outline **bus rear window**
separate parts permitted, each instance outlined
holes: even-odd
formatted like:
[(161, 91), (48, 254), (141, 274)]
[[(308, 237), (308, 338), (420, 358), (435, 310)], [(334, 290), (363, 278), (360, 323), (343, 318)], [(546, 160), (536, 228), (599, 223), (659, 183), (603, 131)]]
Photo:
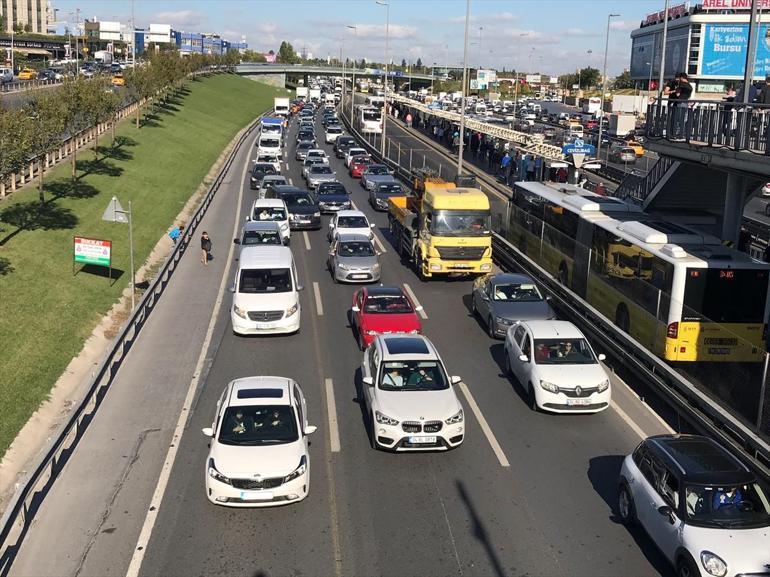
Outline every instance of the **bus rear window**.
[(763, 323), (768, 286), (768, 271), (751, 269), (706, 269), (688, 268), (687, 272), (682, 317), (682, 321), (709, 321), (721, 323)]

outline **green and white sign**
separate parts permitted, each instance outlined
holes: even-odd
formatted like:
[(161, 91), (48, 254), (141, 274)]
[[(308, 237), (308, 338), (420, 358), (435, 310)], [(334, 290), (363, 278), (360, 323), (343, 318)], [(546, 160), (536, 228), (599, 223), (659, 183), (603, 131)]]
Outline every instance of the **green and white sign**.
[(84, 264), (94, 265), (106, 267), (111, 267), (111, 240), (94, 239), (83, 237), (74, 237), (74, 262)]

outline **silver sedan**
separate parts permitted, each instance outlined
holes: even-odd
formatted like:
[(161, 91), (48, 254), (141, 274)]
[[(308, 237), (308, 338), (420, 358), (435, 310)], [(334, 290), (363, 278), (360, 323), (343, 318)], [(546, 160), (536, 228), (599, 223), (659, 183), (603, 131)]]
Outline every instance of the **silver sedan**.
[(380, 271), (379, 252), (375, 250), (372, 241), (364, 235), (356, 234), (344, 234), (335, 238), (330, 247), (327, 265), (334, 282), (375, 282), (380, 280)]

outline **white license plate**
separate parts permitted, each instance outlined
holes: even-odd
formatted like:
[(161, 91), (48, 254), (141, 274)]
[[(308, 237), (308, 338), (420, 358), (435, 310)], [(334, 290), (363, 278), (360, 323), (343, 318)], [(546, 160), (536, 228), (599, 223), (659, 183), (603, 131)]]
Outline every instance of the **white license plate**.
[(240, 496), (240, 500), (255, 501), (272, 501), (274, 497), (273, 492), (255, 491), (256, 492), (248, 491), (241, 491)]
[(464, 264), (456, 264), (452, 265), (452, 268), (463, 269), (471, 269), (472, 267), (472, 265)]
[(276, 327), (276, 323), (268, 322), (257, 322), (256, 324), (256, 328), (259, 329), (271, 329)]
[(581, 406), (590, 404), (590, 399), (567, 399), (566, 402), (567, 406)]
[(438, 437), (434, 436), (425, 436), (417, 437), (413, 436), (409, 438), (410, 444), (431, 444), (436, 443)]
[(300, 221), (295, 221), (301, 224), (308, 224), (312, 221), (308, 220), (298, 220)]
[(351, 277), (353, 279), (365, 279), (369, 277), (369, 275), (367, 274), (352, 274)]

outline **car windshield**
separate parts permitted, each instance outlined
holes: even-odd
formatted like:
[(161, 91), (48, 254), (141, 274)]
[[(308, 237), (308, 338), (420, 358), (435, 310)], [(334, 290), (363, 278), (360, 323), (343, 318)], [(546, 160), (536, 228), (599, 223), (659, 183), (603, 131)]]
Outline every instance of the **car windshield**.
[(412, 312), (412, 307), (407, 298), (403, 295), (369, 295), (366, 300), (364, 306), (364, 312), (375, 314), (407, 314)]
[(218, 440), (221, 444), (232, 445), (247, 445), (282, 444), (297, 441), (299, 437), (295, 414), (292, 406), (280, 405), (266, 405), (262, 406), (244, 406), (228, 407), (222, 419)]
[(312, 150), (308, 152), (308, 156), (311, 158), (318, 158), (320, 159), (325, 158), (326, 154), (322, 151), (314, 150)]
[(276, 172), (275, 168), (272, 164), (263, 163), (259, 164), (256, 164), (253, 169), (252, 174), (256, 176), (258, 175), (273, 174), (277, 173)]
[[(277, 156), (273, 155), (261, 155), (257, 158), (259, 163), (278, 163), (279, 161)], [(274, 165), (271, 173), (269, 168), (265, 171), (273, 174), (277, 173)]]
[(333, 174), (332, 170), (329, 166), (325, 165), (321, 165), (319, 166), (315, 166), (311, 167), (310, 172), (310, 173), (315, 175), (320, 174)]
[[(767, 495), (761, 486), (757, 483), (727, 486), (709, 485), (685, 485), (686, 514), (688, 522), (697, 525), (724, 527), (757, 527), (770, 525), (770, 503)], [(679, 496), (677, 493), (674, 498), (678, 501)]]
[(372, 165), (367, 168), (367, 174), (372, 175), (385, 175), (389, 174), (387, 167), (383, 165)]
[(286, 268), (274, 269), (264, 268), (262, 269), (242, 269), (240, 275), (238, 286), (238, 292), (248, 294), (291, 292), (292, 288), (290, 269)]
[(494, 301), (509, 302), (531, 302), (542, 301), (543, 297), (537, 287), (533, 284), (529, 284), (509, 283), (511, 284), (498, 283), (493, 286), (493, 292), (492, 296)]
[(254, 220), (279, 221), (286, 220), (286, 213), (283, 207), (255, 207), (253, 218)]
[(277, 231), (246, 231), (243, 236), (241, 243), (243, 246), (252, 245), (261, 245), (266, 244), (281, 245), (282, 243), (280, 235)]
[(386, 361), (382, 365), (379, 388), (386, 391), (432, 391), (448, 389), (449, 385), (442, 369), (436, 361)]
[(348, 152), (351, 157), (354, 157), (358, 155), (363, 155), (367, 152), (366, 151), (365, 149), (357, 148), (350, 148)]
[(332, 134), (338, 134), (342, 132), (342, 129), (335, 126), (331, 126), (327, 129), (327, 133)]
[(318, 189), (318, 195), (332, 195), (347, 194), (345, 186), (338, 182), (332, 183), (325, 183), (320, 185)]
[(352, 159), (352, 164), (357, 165), (364, 165), (368, 164), (372, 161), (369, 157), (361, 156), (357, 156)]
[(388, 184), (383, 184), (379, 185), (376, 191), (378, 195), (390, 196), (397, 195), (403, 195), (404, 193), (399, 183), (390, 183)]
[(305, 142), (300, 142), (297, 147), (297, 149), (302, 150), (309, 150), (313, 146), (311, 142), (303, 141)]
[(297, 206), (312, 206), (313, 202), (309, 195), (305, 194), (296, 193), (294, 194), (284, 194), (280, 196), (288, 205)]
[(338, 228), (369, 228), (369, 224), (365, 216), (339, 216), (337, 223)]
[(338, 256), (344, 258), (351, 257), (349, 258), (358, 257), (370, 257), (375, 255), (374, 248), (370, 242), (358, 241), (347, 241), (345, 242), (340, 242), (338, 249)]
[(431, 224), (431, 233), (440, 236), (490, 236), (490, 215), (489, 211), (466, 211), (444, 210), (438, 210), (434, 212)]
[(325, 164), (323, 158), (315, 157), (308, 155), (308, 156), (305, 161), (304, 165), (307, 167), (311, 167), (316, 165)]
[(554, 339), (535, 339), (534, 350), (535, 363), (542, 365), (562, 365), (585, 364), (595, 364), (596, 360), (586, 340), (582, 338), (556, 338)]
[(355, 143), (355, 141), (353, 137), (342, 137), (337, 140), (337, 146), (350, 146)]

